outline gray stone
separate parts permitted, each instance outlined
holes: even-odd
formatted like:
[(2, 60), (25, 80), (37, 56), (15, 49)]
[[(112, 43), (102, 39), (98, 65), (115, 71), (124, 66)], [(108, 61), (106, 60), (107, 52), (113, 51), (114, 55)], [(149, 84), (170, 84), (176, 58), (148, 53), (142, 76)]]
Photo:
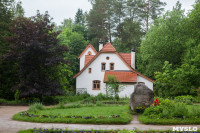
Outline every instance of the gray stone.
[(132, 93), (129, 101), (129, 105), (132, 111), (133, 110), (134, 110), (136, 106), (143, 106), (148, 107), (153, 103), (154, 99), (154, 94), (152, 90), (148, 88), (145, 84), (142, 83), (138, 83), (135, 88), (134, 92)]

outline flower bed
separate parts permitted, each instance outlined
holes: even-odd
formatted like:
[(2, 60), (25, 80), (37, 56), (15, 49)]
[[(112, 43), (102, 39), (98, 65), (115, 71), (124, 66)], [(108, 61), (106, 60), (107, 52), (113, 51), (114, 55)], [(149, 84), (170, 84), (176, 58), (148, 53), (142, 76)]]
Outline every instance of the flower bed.
[[(126, 129), (120, 130), (65, 130), (57, 128), (46, 129), (38, 128), (40, 129), (35, 128), (34, 129), (24, 130), (19, 131), (18, 133), (170, 133), (173, 131), (169, 130), (164, 130), (160, 131), (156, 130), (149, 130), (145, 131), (135, 130), (124, 130)], [(175, 133), (181, 133), (179, 132), (175, 131), (177, 132)]]

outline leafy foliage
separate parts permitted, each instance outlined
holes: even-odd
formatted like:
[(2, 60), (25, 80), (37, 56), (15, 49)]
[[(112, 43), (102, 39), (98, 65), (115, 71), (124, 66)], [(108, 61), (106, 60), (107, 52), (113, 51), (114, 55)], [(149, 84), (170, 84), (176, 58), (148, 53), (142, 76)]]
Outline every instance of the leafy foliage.
[[(155, 94), (160, 96), (167, 97), (171, 97), (183, 95), (196, 95), (195, 85), (196, 79), (196, 77), (198, 80), (198, 69), (193, 66), (189, 66), (188, 64), (183, 64), (181, 67), (174, 70), (172, 68), (172, 64), (169, 64), (169, 62), (165, 62), (165, 64), (163, 68), (164, 70), (164, 72), (157, 72), (155, 73), (156, 81), (154, 90)], [(193, 78), (191, 78), (192, 76)], [(194, 77), (195, 79), (193, 79)]]
[(179, 7), (179, 5), (176, 5), (176, 9), (175, 7), (171, 12), (168, 12), (160, 18), (155, 21), (153, 26), (151, 28), (147, 33), (145, 39), (142, 41), (140, 49), (140, 55), (138, 56), (141, 56), (140, 60), (137, 64), (137, 69), (146, 75), (153, 78), (154, 72), (157, 71), (161, 71), (162, 73), (162, 67), (165, 61), (169, 61), (169, 63), (174, 65), (173, 67), (175, 68), (181, 65), (182, 60), (184, 56), (184, 52), (186, 48), (184, 44), (187, 38), (185, 34), (185, 18), (184, 13)]
[(108, 96), (114, 96), (116, 100), (119, 100), (119, 94), (124, 88), (123, 89), (123, 85), (120, 84), (120, 83), (115, 76), (111, 75), (107, 75), (107, 81), (106, 88), (106, 92)]
[(57, 33), (52, 31), (54, 26), (51, 22), (50, 17), (46, 12), (44, 16), (38, 12), (36, 16), (31, 18), (27, 18), (19, 17), (15, 19), (12, 23), (11, 28), (12, 33), (16, 35), (7, 39), (11, 44), (11, 52), (4, 56), (6, 58), (11, 58), (17, 60), (19, 69), (19, 76), (20, 82), (17, 86), (13, 87), (13, 90), (20, 90), (20, 96), (31, 97), (33, 96), (38, 97), (42, 100), (42, 95), (46, 96), (62, 94), (60, 79), (61, 78), (58, 74), (60, 70), (59, 68), (62, 64), (67, 62), (63, 58), (63, 54), (68, 50), (65, 46), (58, 46)]
[(14, 4), (14, 0), (1, 0), (0, 3), (0, 74), (0, 84), (1, 82), (0, 89), (0, 96), (1, 98), (10, 99), (8, 100), (14, 99), (14, 92), (11, 91), (10, 88), (15, 85), (18, 81), (17, 74), (17, 64), (15, 60), (10, 60), (12, 59), (7, 60), (3, 60), (3, 55), (7, 53), (10, 49), (10, 46), (8, 42), (6, 42), (5, 37), (12, 36), (12, 34), (9, 29), (9, 24), (11, 23), (14, 16), (12, 9), (13, 10), (12, 4), (13, 6)]

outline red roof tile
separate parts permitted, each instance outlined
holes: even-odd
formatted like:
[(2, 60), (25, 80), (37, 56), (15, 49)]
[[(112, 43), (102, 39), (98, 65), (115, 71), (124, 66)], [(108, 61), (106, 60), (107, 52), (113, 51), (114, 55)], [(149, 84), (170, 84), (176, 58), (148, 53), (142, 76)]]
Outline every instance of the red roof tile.
[(80, 59), (80, 58), (85, 52), (89, 47), (93, 50), (96, 55), (97, 53), (97, 52), (93, 46), (92, 44), (88, 44), (81, 54), (79, 55), (78, 59)]
[(85, 65), (84, 65), (85, 67), (88, 63), (95, 55), (85, 55)]
[(122, 57), (128, 64), (129, 65), (131, 66), (131, 53), (119, 53)]
[(108, 75), (112, 75), (116, 77), (119, 82), (126, 83), (132, 83), (137, 82), (137, 74), (133, 72), (129, 72), (119, 71), (106, 71), (104, 77), (104, 81), (105, 83), (108, 79), (107, 75), (108, 77)]
[(116, 50), (109, 41), (100, 51), (103, 52), (115, 52)]

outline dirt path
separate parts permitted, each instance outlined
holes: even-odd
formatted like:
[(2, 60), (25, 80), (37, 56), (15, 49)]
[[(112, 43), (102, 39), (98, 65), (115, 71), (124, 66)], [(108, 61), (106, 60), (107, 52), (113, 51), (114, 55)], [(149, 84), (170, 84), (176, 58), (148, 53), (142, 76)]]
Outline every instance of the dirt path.
[[(137, 120), (137, 116), (133, 116), (133, 119), (130, 124), (124, 125), (100, 125), (82, 124), (67, 124), (49, 123), (38, 123), (24, 122), (12, 120), (12, 116), (16, 113), (27, 110), (29, 108), (26, 106), (0, 106), (0, 133), (15, 133), (20, 130), (23, 130), (33, 128), (60, 128), (65, 129), (67, 128), (71, 130), (76, 129), (86, 129), (84, 130), (96, 129), (103, 130), (103, 129), (107, 130), (112, 129), (125, 129), (130, 130), (136, 128), (142, 130), (146, 130), (150, 129), (157, 130), (165, 130), (169, 129), (172, 130), (172, 126), (173, 127), (176, 125), (171, 126), (155, 125), (148, 125), (142, 124)], [(177, 125), (180, 127), (191, 127), (191, 125)], [(192, 126), (198, 127), (198, 129), (200, 129), (200, 125), (194, 125)]]

